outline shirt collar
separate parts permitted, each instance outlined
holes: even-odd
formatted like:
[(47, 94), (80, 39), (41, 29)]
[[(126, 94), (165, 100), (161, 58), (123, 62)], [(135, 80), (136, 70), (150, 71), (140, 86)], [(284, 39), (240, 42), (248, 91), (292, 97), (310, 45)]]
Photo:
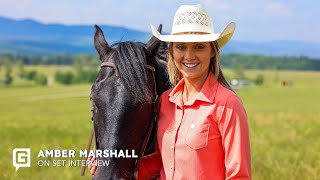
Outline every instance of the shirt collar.
[[(219, 84), (215, 79), (214, 75), (210, 72), (203, 86), (200, 91), (195, 97), (194, 99), (190, 101), (186, 104), (184, 105), (192, 105), (197, 100), (206, 102), (213, 103), (215, 98), (216, 92)], [(173, 89), (170, 93), (169, 96), (169, 101), (174, 103), (181, 107), (183, 106), (182, 94), (184, 87), (185, 82), (184, 81), (182, 78), (179, 82)]]

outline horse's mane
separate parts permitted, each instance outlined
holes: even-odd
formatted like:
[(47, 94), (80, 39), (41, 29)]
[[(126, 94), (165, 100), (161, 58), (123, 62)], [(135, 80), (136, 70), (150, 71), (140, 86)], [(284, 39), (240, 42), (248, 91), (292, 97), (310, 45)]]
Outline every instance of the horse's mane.
[(145, 65), (147, 62), (147, 58), (152, 58), (148, 53), (143, 43), (128, 41), (126, 42), (119, 42), (112, 45), (115, 51), (114, 50), (113, 58), (114, 62), (122, 80), (128, 89), (131, 93), (135, 100), (135, 102), (144, 102), (148, 100), (151, 100), (152, 94), (149, 90), (150, 83), (153, 83), (148, 81)]

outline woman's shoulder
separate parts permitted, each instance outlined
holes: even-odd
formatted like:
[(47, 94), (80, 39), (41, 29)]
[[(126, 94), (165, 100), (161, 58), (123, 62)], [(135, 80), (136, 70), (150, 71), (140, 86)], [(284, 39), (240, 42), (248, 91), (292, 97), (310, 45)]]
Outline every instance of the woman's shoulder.
[(168, 96), (169, 98), (169, 95), (173, 89), (174, 88), (171, 88), (167, 90), (162, 93), (159, 98), (160, 102), (160, 103), (164, 100), (169, 100)]
[(173, 89), (174, 88), (171, 88), (165, 91), (161, 94), (160, 98), (167, 97), (168, 97), (171, 92)]
[(242, 102), (239, 96), (233, 91), (232, 90), (225, 87), (221, 84), (220, 83), (215, 97), (215, 101), (218, 103), (226, 104), (229, 103), (240, 103), (238, 102), (242, 103)]

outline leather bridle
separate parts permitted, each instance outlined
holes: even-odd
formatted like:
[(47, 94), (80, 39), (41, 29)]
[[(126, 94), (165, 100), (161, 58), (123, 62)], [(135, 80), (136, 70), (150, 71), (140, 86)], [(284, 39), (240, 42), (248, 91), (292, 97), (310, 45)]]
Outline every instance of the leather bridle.
[[(110, 67), (114, 69), (115, 71), (116, 76), (119, 77), (119, 73), (114, 63), (109, 61), (104, 61), (106, 62), (102, 62), (100, 66), (100, 68), (105, 67)], [(155, 68), (152, 66), (147, 64), (143, 65), (148, 69), (152, 71), (153, 73), (153, 77), (155, 81)]]
[[(137, 165), (143, 156), (148, 142), (154, 125), (157, 121), (158, 109), (158, 95), (156, 89), (155, 70), (154, 66), (146, 64), (145, 63), (144, 67), (152, 71), (152, 77), (154, 85), (153, 102), (153, 121), (152, 121), (147, 133), (147, 137), (144, 140), (141, 149), (140, 154), (137, 159), (135, 163), (135, 168), (134, 173), (137, 169)], [(114, 69), (116, 77), (119, 77), (120, 75), (114, 63), (109, 60), (110, 61), (105, 61), (101, 63), (100, 68), (106, 67), (110, 67)], [(89, 152), (94, 137), (95, 137), (94, 126), (95, 125), (93, 125), (87, 145), (87, 149), (86, 147), (87, 152)], [(90, 97), (91, 103), (91, 119), (93, 123), (94, 121), (94, 112), (96, 109), (96, 107), (94, 103)], [(86, 166), (82, 166), (81, 171), (81, 176), (84, 176), (85, 172)], [(97, 143), (95, 138), (95, 144), (94, 150), (97, 147), (96, 144)], [(84, 160), (88, 159), (84, 156)]]

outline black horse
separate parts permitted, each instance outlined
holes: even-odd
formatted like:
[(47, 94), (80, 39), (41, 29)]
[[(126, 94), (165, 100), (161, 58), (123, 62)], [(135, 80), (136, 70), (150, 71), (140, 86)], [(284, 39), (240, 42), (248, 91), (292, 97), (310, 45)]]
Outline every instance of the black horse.
[[(109, 46), (104, 37), (102, 30), (96, 24), (95, 28), (94, 43), (100, 59), (102, 63), (101, 68), (93, 85), (90, 96), (93, 104), (94, 110), (93, 114), (96, 145), (96, 150), (107, 150), (114, 151), (127, 150), (132, 155), (132, 149), (139, 158), (126, 158), (120, 157), (116, 158), (104, 157), (97, 157), (96, 159), (109, 161), (109, 166), (98, 166), (98, 167), (93, 179), (103, 179), (107, 180), (112, 179), (116, 180), (121, 179), (133, 179), (133, 176), (137, 161), (143, 153), (150, 126), (152, 126), (156, 98), (161, 95), (164, 91), (170, 88), (166, 67), (166, 61), (161, 60), (166, 53), (166, 49), (159, 49), (161, 42), (153, 36), (146, 45), (142, 43), (129, 41), (125, 42), (120, 42), (113, 45)], [(154, 147), (155, 137), (155, 127), (150, 139), (151, 139), (150, 147)], [(161, 24), (158, 29), (161, 30)]]

